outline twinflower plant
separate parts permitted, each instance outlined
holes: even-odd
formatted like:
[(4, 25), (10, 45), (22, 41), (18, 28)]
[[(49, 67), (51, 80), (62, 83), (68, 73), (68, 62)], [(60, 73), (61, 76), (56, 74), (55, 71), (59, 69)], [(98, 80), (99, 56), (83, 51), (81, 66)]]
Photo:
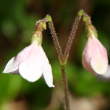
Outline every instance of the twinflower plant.
[(90, 17), (82, 10), (80, 10), (75, 18), (72, 28), (72, 29), (66, 43), (64, 50), (62, 50), (62, 48), (59, 42), (58, 37), (56, 33), (53, 21), (50, 15), (47, 15), (44, 19), (37, 21), (35, 31), (32, 37), (32, 41), (30, 45), (26, 47), (14, 57), (11, 58), (6, 65), (4, 70), (3, 73), (18, 73), (25, 79), (30, 82), (34, 82), (38, 80), (41, 76), (43, 76), (45, 80), (47, 85), (50, 87), (54, 87), (53, 80), (52, 71), (51, 66), (45, 53), (42, 47), (42, 31), (46, 29), (46, 26), (48, 26), (50, 30), (51, 35), (57, 54), (60, 66), (62, 78), (62, 82), (63, 82), (61, 86), (63, 86), (64, 90), (64, 109), (66, 110), (70, 110), (70, 100), (69, 95), (68, 80), (66, 70), (66, 66), (68, 62), (69, 57), (73, 41), (75, 38), (76, 32), (80, 23), (80, 22), (83, 17), (83, 22), (84, 22), (88, 32), (88, 39), (83, 52), (82, 57), (82, 61), (84, 68), (90, 72), (95, 73), (93, 74), (98, 75), (106, 77), (110, 77), (110, 66), (108, 66), (108, 60), (107, 51), (106, 49), (98, 39), (96, 30), (94, 26), (92, 25)]
[(32, 41), (30, 45), (26, 47), (14, 57), (11, 58), (6, 65), (4, 70), (3, 73), (18, 73), (25, 79), (30, 82), (34, 82), (38, 80), (41, 76), (43, 76), (45, 80), (47, 85), (50, 87), (54, 87), (53, 83), (53, 79), (51, 66), (45, 53), (43, 49), (41, 43), (42, 45), (42, 32), (45, 28), (46, 30), (46, 24), (47, 20), (45, 19), (44, 19), (37, 21), (36, 26), (36, 27), (35, 31), (32, 37)]

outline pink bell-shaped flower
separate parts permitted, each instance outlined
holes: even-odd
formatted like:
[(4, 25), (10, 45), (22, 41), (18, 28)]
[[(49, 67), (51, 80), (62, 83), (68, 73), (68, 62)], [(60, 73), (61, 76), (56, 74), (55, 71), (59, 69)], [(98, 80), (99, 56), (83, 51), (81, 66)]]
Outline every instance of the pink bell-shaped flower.
[(40, 31), (36, 31), (34, 35), (33, 34), (32, 43), (30, 45), (25, 48), (20, 52), (17, 55), (17, 56), (11, 58), (6, 65), (5, 69), (4, 69), (3, 73), (16, 73), (16, 72), (20, 74), (22, 77), (30, 82), (34, 82), (38, 80), (41, 76), (43, 76), (45, 80), (47, 85), (50, 87), (54, 87), (53, 83), (53, 79), (51, 66), (45, 53), (41, 45), (42, 37), (42, 32)]
[(82, 63), (85, 69), (86, 69), (90, 72), (95, 73), (93, 74), (98, 75), (104, 77), (105, 77), (109, 76), (107, 72), (109, 72), (110, 71), (108, 65), (108, 60), (107, 51), (106, 49), (97, 38), (97, 32), (95, 28), (92, 24), (90, 17), (85, 13), (83, 15), (83, 20), (87, 29), (88, 33), (88, 39), (85, 47), (83, 52), (82, 59)]
[(88, 40), (84, 49), (82, 57), (82, 63), (85, 69), (86, 69), (90, 72), (92, 72), (96, 74), (103, 75), (103, 77), (106, 72), (107, 72), (108, 64), (108, 59), (107, 52), (105, 48), (100, 42), (97, 38), (98, 37), (93, 36), (89, 36), (91, 37), (88, 37)]

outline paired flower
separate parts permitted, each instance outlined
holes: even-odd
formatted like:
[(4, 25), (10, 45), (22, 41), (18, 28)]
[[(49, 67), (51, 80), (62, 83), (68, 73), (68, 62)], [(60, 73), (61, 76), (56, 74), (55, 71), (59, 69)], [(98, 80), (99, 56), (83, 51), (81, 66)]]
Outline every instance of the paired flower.
[(39, 21), (38, 23), (37, 21), (36, 28), (36, 32), (33, 34), (32, 39), (32, 43), (21, 51), (21, 52), (18, 53), (17, 56), (11, 58), (8, 62), (3, 72), (4, 73), (19, 73), (22, 77), (30, 82), (34, 82), (38, 80), (41, 76), (43, 76), (45, 80), (47, 85), (50, 87), (54, 87), (53, 83), (53, 79), (51, 66), (45, 53), (41, 45), (42, 39), (42, 33), (43, 29), (47, 28), (44, 26), (46, 26), (45, 22), (41, 21)]
[(100, 74), (98, 75), (103, 75), (107, 72), (108, 64), (108, 58), (106, 49), (104, 47), (100, 42), (95, 36), (91, 36), (87, 38), (89, 39), (88, 40), (84, 49), (82, 59), (83, 66), (90, 72)]
[(95, 75), (99, 75), (105, 78), (109, 78), (110, 76), (110, 67), (108, 65), (108, 60), (107, 51), (106, 49), (97, 38), (97, 33), (91, 22), (89, 17), (86, 14), (85, 18), (86, 17), (88, 18), (84, 19), (84, 21), (86, 25), (88, 32), (88, 39), (85, 47), (83, 52), (82, 59), (82, 63), (85, 69), (86, 69), (90, 72), (94, 73)]

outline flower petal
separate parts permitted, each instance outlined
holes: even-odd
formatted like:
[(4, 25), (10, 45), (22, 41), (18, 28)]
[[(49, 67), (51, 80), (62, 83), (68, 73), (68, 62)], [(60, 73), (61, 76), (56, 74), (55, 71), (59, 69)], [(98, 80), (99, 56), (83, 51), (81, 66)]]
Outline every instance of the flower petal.
[(17, 54), (16, 59), (16, 60), (19, 64), (27, 60), (32, 52), (32, 51), (34, 47), (34, 45), (32, 44), (26, 47)]
[(51, 65), (50, 65), (47, 57), (43, 49), (42, 50), (42, 59), (43, 65), (42, 63), (43, 67), (43, 76), (47, 85), (50, 87), (54, 87), (53, 82), (52, 70)]
[(105, 79), (110, 79), (110, 64), (107, 69), (106, 73), (105, 73), (102, 75), (101, 76)]
[(95, 74), (104, 75), (102, 74), (106, 73), (108, 66), (108, 61), (107, 52), (105, 48), (104, 47), (96, 37), (89, 37), (83, 52), (82, 61), (84, 68), (85, 68), (90, 72), (94, 73)]
[(32, 47), (30, 52), (29, 53), (28, 58), (19, 65), (19, 72), (23, 78), (31, 82), (33, 82), (39, 79), (41, 76), (43, 72), (42, 65), (42, 59), (43, 61), (42, 56), (41, 46), (39, 46), (32, 44)]
[(50, 64), (48, 64), (44, 66), (43, 70), (44, 70), (43, 74), (46, 84), (50, 87), (54, 87), (53, 82), (52, 70)]
[(42, 74), (42, 69), (40, 65), (41, 60), (40, 62), (37, 58), (35, 60), (34, 58), (32, 59), (28, 58), (30, 59), (26, 59), (28, 60), (20, 64), (19, 68), (19, 72), (22, 77), (30, 82), (34, 82), (40, 78)]
[(107, 63), (104, 59), (103, 61), (103, 57), (96, 55), (94, 59), (91, 60), (90, 64), (92, 68), (94, 71), (95, 72), (98, 74), (102, 74), (106, 73), (108, 64)]
[(25, 48), (18, 53), (16, 57), (12, 57), (8, 62), (6, 65), (4, 70), (3, 73), (13, 73), (18, 72), (18, 65), (22, 62), (26, 60), (29, 56), (30, 53), (33, 46), (34, 45), (29, 45), (29, 46)]
[(13, 73), (17, 71), (18, 69), (18, 65), (15, 61), (15, 57), (12, 57), (8, 62), (6, 65), (4, 71), (3, 69), (3, 73)]

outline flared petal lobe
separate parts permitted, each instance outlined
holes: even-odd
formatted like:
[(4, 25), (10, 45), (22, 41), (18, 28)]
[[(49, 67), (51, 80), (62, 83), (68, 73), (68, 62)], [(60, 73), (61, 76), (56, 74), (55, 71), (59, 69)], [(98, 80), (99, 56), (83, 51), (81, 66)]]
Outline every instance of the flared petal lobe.
[(52, 70), (51, 65), (50, 65), (47, 57), (43, 49), (41, 49), (42, 53), (42, 55), (41, 55), (43, 60), (42, 61), (43, 65), (42, 63), (43, 75), (43, 76), (47, 85), (50, 87), (54, 87), (53, 82)]
[(4, 71), (3, 69), (3, 73), (11, 73), (18, 72), (19, 67), (20, 63), (26, 60), (27, 59), (28, 59), (29, 54), (31, 51), (32, 45), (29, 45), (29, 46), (25, 48), (20, 52), (18, 54), (16, 57), (12, 57), (8, 62), (6, 65)]
[(12, 57), (8, 62), (6, 65), (4, 71), (3, 69), (3, 73), (13, 73), (17, 71), (18, 71), (18, 62), (16, 62), (15, 57)]
[(104, 47), (96, 37), (89, 37), (83, 52), (82, 58), (82, 62), (85, 69), (86, 69), (90, 72), (96, 73), (102, 75), (105, 73), (106, 73), (108, 66), (108, 58), (106, 49)]

